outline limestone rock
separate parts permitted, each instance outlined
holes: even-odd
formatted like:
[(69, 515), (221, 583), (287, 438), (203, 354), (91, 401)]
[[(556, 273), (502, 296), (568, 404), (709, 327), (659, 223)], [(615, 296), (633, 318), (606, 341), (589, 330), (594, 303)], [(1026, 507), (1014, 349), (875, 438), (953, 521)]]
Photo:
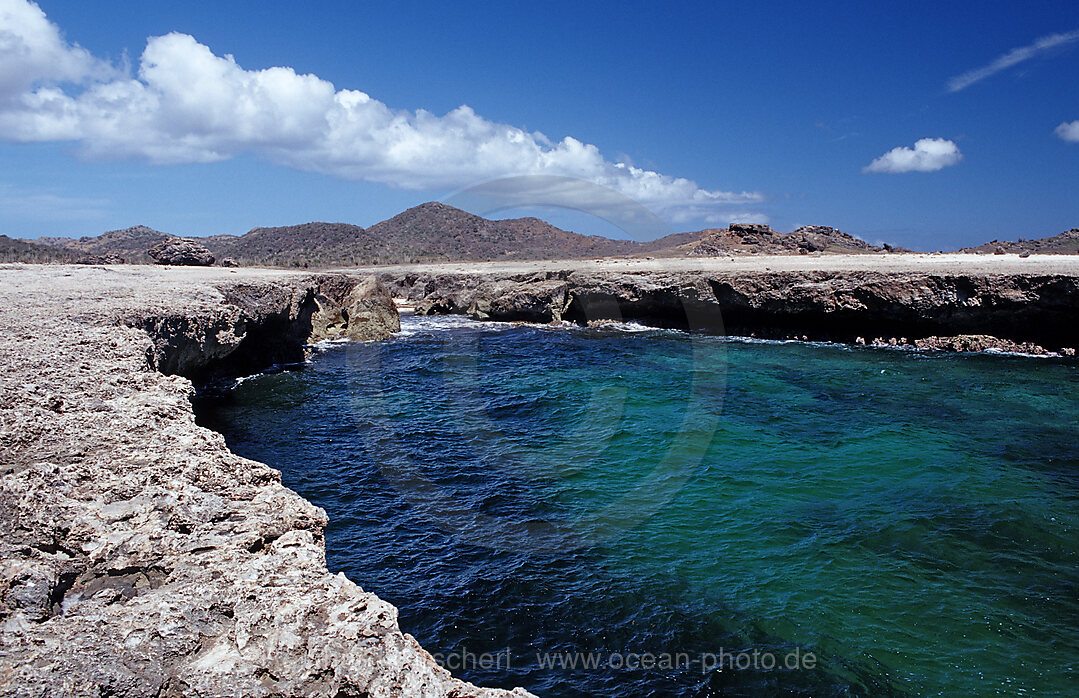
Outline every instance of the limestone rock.
[(282, 342), (290, 352), (297, 337), (306, 340), (321, 284), (304, 277), (247, 270), (164, 270), (146, 265), (120, 275), (94, 267), (36, 265), (0, 268), (0, 450), (0, 694), (4, 696), (246, 697), (323, 696), (528, 696), (527, 692), (483, 689), (455, 679), (397, 625), (397, 609), (343, 577), (326, 571), (324, 541), (326, 513), (282, 485), (278, 471), (230, 453), (221, 435), (196, 425), (191, 407), (192, 385), (188, 378), (156, 371), (147, 358), (176, 373), (206, 372), (262, 345)]
[(358, 281), (352, 277), (341, 275), (325, 275), (313, 278), (319, 310), (312, 316), (309, 343), (330, 339), (372, 340), (383, 339), (400, 330), (400, 318), (392, 298), (384, 287), (374, 278)]
[(1003, 351), (1039, 355), (1044, 355), (1049, 353), (1045, 348), (1030, 342), (1016, 342), (987, 335), (960, 335), (951, 337), (943, 337), (935, 336), (915, 340), (912, 346), (923, 349), (965, 352)]
[[(981, 334), (999, 339), (996, 347), (1027, 344), (1052, 350), (1079, 345), (1079, 281), (1075, 276), (1047, 274), (984, 274), (858, 271), (841, 273), (818, 271), (780, 272), (676, 272), (576, 271), (566, 270), (529, 274), (382, 274), (382, 281), (415, 304), (417, 314), (468, 314), (489, 319), (539, 322), (562, 321), (632, 320), (651, 325), (766, 338), (806, 338), (854, 343), (857, 338), (881, 337), (883, 342)], [(956, 343), (940, 342), (940, 349), (963, 350)]]

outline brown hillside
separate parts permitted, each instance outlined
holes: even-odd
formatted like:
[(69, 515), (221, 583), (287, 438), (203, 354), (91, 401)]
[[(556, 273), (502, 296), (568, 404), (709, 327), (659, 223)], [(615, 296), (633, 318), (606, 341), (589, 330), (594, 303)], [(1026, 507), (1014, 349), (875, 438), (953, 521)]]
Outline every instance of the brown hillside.
[[(778, 233), (766, 225), (734, 224), (726, 228), (672, 234), (648, 243), (583, 235), (567, 231), (534, 217), (493, 221), (435, 201), (416, 206), (366, 229), (351, 224), (316, 222), (290, 226), (256, 228), (243, 235), (220, 235), (192, 239), (208, 248), (219, 261), (232, 260), (246, 266), (324, 267), (447, 261), (565, 259), (622, 256), (709, 256), (752, 253), (783, 254), (880, 252), (879, 248), (837, 230), (822, 226), (807, 226), (788, 234)], [(145, 250), (171, 236), (142, 225), (75, 240), (67, 238), (43, 238), (37, 242), (70, 252), (78, 257), (116, 255), (130, 262), (152, 263)]]
[(241, 236), (220, 235), (203, 238), (198, 240), (212, 251), (217, 259), (231, 258), (242, 265), (301, 266), (346, 266), (366, 263), (364, 228), (358, 226), (342, 223), (313, 222), (300, 225), (256, 228)]
[(628, 241), (619, 241), (597, 236), (587, 236), (563, 230), (535, 217), (500, 220), (489, 220), (441, 203), (430, 202), (407, 210), (368, 229), (367, 233), (379, 246), (379, 257), (401, 262), (431, 260), (540, 259), (577, 258), (626, 254), (637, 251), (638, 244)]
[(428, 261), (507, 259), (574, 258), (634, 253), (643, 249), (641, 243), (613, 240), (598, 236), (586, 236), (560, 229), (537, 218), (490, 220), (441, 203), (431, 202), (414, 207), (366, 229), (344, 223), (316, 223), (270, 228), (257, 228), (241, 236), (218, 235), (200, 240), (220, 259), (231, 257), (243, 265), (310, 266), (346, 266), (364, 264), (389, 264)]

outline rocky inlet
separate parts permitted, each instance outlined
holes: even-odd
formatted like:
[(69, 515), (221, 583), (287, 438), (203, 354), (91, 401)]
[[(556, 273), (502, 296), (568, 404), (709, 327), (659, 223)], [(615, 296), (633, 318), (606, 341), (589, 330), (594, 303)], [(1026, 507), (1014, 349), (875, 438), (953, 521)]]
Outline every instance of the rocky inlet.
[(825, 259), (803, 255), (733, 260), (618, 260), (360, 269), (346, 274), (300, 274), (274, 270), (152, 266), (10, 265), (0, 267), (0, 454), (0, 694), (15, 696), (525, 696), (528, 692), (484, 689), (455, 679), (397, 625), (397, 609), (325, 567), (325, 513), (282, 485), (278, 471), (230, 452), (219, 434), (196, 425), (190, 401), (194, 384), (304, 360), (310, 343), (334, 337), (377, 341), (400, 328), (394, 297), (425, 313), (461, 313), (503, 321), (588, 323), (620, 320), (709, 332), (885, 344), (966, 351), (996, 348), (1067, 353), (1079, 344), (1079, 268), (1072, 259), (998, 256), (943, 259), (930, 256), (869, 254)]

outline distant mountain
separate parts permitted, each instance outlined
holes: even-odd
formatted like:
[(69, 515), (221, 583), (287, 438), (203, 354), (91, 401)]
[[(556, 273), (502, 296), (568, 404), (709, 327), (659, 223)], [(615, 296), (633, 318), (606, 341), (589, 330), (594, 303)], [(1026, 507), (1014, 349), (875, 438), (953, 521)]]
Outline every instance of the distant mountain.
[(487, 260), (576, 258), (621, 255), (644, 251), (648, 245), (596, 236), (587, 236), (563, 230), (537, 218), (490, 220), (441, 203), (429, 202), (412, 208), (366, 229), (344, 223), (313, 223), (291, 226), (255, 229), (241, 236), (221, 235), (200, 239), (219, 259), (230, 257), (243, 265), (264, 264), (279, 266), (343, 266), (465, 260)]
[(129, 263), (154, 263), (146, 253), (153, 245), (175, 236), (169, 235), (141, 225), (110, 231), (97, 236), (87, 236), (76, 239), (57, 237), (41, 237), (35, 242), (70, 252), (77, 257), (91, 257), (111, 255), (117, 255)]
[(984, 254), (995, 253), (999, 250), (1004, 253), (1015, 253), (1020, 254), (1027, 252), (1034, 254), (1079, 254), (1079, 228), (1074, 228), (1057, 235), (1049, 237), (1031, 240), (1026, 240), (1022, 238), (1015, 242), (994, 240), (976, 247), (963, 248), (958, 251), (964, 253)]
[(630, 241), (620, 241), (598, 236), (587, 236), (563, 230), (535, 217), (500, 220), (489, 220), (444, 204), (431, 202), (407, 210), (368, 229), (367, 234), (378, 247), (378, 257), (396, 256), (399, 261), (417, 261), (441, 259), (458, 259), (463, 260), (573, 258), (627, 254), (638, 250), (638, 245)]
[[(242, 235), (219, 235), (191, 239), (207, 247), (220, 262), (231, 259), (243, 266), (322, 267), (450, 261), (564, 259), (627, 256), (640, 257), (709, 256), (756, 253), (771, 254), (846, 253), (877, 252), (892, 248), (874, 246), (840, 231), (822, 226), (807, 226), (783, 235), (762, 224), (732, 224), (727, 228), (678, 233), (645, 243), (569, 232), (535, 217), (492, 220), (434, 201), (417, 206), (368, 228), (342, 223), (316, 222), (290, 226), (256, 228)], [(152, 263), (146, 252), (153, 245), (173, 237), (142, 225), (75, 240), (67, 238), (42, 238), (36, 242), (84, 259), (116, 254), (129, 262)]]

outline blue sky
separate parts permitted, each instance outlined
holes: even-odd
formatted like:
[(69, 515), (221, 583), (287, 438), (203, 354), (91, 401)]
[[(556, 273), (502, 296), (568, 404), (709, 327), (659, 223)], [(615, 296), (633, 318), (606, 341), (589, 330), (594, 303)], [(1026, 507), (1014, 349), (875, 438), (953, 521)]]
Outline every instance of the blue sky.
[[(1079, 2), (722, 3), (681, 6), (626, 2), (613, 7), (589, 3), (323, 3), (221, 2), (207, 4), (0, 0), (0, 233), (23, 237), (91, 234), (139, 223), (180, 235), (246, 232), (251, 227), (328, 220), (369, 225), (409, 207), (494, 178), (524, 174), (551, 174), (601, 182), (658, 213), (667, 233), (723, 225), (732, 220), (761, 220), (784, 232), (803, 224), (829, 224), (872, 241), (889, 241), (918, 249), (948, 249), (989, 239), (1044, 236), (1079, 225)], [(536, 213), (580, 232), (619, 233), (595, 218), (548, 209), (506, 211)]]

